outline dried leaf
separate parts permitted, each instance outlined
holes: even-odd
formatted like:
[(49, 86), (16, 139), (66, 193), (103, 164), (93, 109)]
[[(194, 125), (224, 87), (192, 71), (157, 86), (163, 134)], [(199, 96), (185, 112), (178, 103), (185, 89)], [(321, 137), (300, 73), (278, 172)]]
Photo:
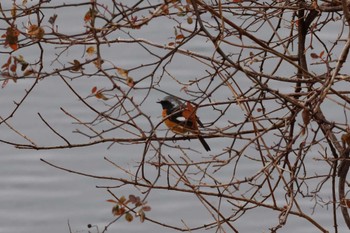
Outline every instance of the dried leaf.
[(350, 199), (343, 198), (341, 201), (341, 203), (342, 205), (348, 207), (346, 208), (350, 208)]
[(9, 80), (10, 79), (5, 79), (2, 84), (2, 88), (3, 88), (8, 84)]
[(187, 19), (187, 23), (190, 24), (194, 23), (193, 22), (193, 21), (192, 17), (188, 17)]
[(117, 71), (121, 77), (126, 78), (128, 77), (128, 71), (124, 69), (117, 67)]
[(39, 26), (32, 24), (34, 25), (30, 25), (27, 29), (27, 33), (30, 37), (38, 39), (42, 39), (45, 33), (44, 29), (41, 27), (37, 27)]
[(135, 195), (130, 194), (129, 197), (129, 201), (134, 204), (137, 202), (137, 199)]
[(97, 92), (95, 95), (96, 98), (104, 100), (108, 100), (108, 98), (101, 92)]
[(140, 218), (141, 223), (143, 223), (145, 219), (146, 216), (144, 211), (142, 210), (141, 209), (138, 213), (138, 215)]
[(14, 65), (13, 63), (10, 67), (10, 69), (12, 72), (16, 72), (17, 66), (16, 62)]
[(2, 67), (0, 68), (4, 69), (8, 69), (9, 65), (10, 66), (12, 59), (12, 58), (10, 55), (6, 63), (2, 65)]
[(27, 68), (29, 64), (27, 63), (20, 63), (21, 65), (21, 71), (23, 71)]
[(160, 8), (162, 9), (162, 13), (165, 15), (168, 15), (169, 14), (169, 10), (168, 5), (164, 5)]
[(182, 34), (178, 34), (180, 35), (177, 35), (175, 39), (178, 40), (183, 40), (184, 39), (184, 35)]
[(69, 62), (72, 66), (71, 69), (73, 71), (78, 71), (82, 69), (82, 67), (81, 63), (77, 60), (75, 60), (77, 59), (73, 60), (73, 63)]
[[(95, 85), (91, 90), (92, 95), (93, 94), (97, 91), (97, 87)], [(114, 200), (113, 199), (113, 201), (114, 201)]]
[(320, 53), (319, 57), (322, 58), (324, 54), (324, 50)]
[(141, 208), (143, 209), (141, 210), (146, 211), (151, 211), (151, 207), (149, 206), (145, 206)]
[(56, 20), (58, 15), (56, 14), (55, 14), (49, 18), (48, 22), (52, 25), (54, 24)]
[(87, 48), (86, 51), (89, 56), (91, 56), (96, 53), (95, 47), (93, 46), (91, 46)]
[(305, 108), (302, 112), (302, 117), (304, 125), (307, 126), (309, 123), (311, 119), (311, 117), (309, 111), (306, 109)]
[(105, 201), (108, 201), (106, 202), (116, 203), (118, 202), (112, 199), (109, 199)]
[(93, 64), (97, 67), (95, 68), (100, 69), (102, 64), (105, 62), (101, 59), (99, 58), (94, 61), (93, 60)]
[(24, 71), (23, 76), (28, 76), (36, 72), (32, 69), (26, 69), (28, 70)]
[(134, 87), (135, 85), (135, 83), (132, 77), (127, 77), (126, 82), (129, 87)]
[(125, 219), (129, 222), (133, 221), (133, 217), (129, 212), (125, 214)]
[(123, 207), (118, 206), (120, 205), (115, 205), (112, 209), (112, 214), (116, 216), (123, 215), (125, 212), (125, 208)]
[(11, 10), (11, 15), (14, 19), (16, 17), (17, 9), (15, 4), (13, 4), (13, 6)]
[(315, 53), (311, 53), (310, 56), (312, 59), (318, 59), (319, 57), (320, 56)]
[(305, 108), (302, 112), (302, 118), (304, 125), (302, 129), (301, 134), (304, 135), (306, 131), (307, 127), (310, 122), (311, 118), (311, 116), (308, 110)]
[(90, 8), (88, 12), (87, 11), (84, 17), (84, 21), (87, 22), (91, 21), (96, 15), (96, 11), (94, 9)]
[(350, 133), (345, 133), (347, 134), (343, 134), (341, 137), (341, 139), (344, 145), (344, 147), (346, 143), (349, 147), (350, 145)]
[(318, 0), (313, 0), (312, 3), (312, 7), (317, 10), (319, 9), (319, 7), (317, 1)]
[(8, 27), (6, 31), (6, 34), (1, 37), (3, 37), (5, 38), (5, 42), (4, 44), (6, 48), (8, 46), (14, 50), (18, 49), (18, 41), (19, 31), (14, 27)]

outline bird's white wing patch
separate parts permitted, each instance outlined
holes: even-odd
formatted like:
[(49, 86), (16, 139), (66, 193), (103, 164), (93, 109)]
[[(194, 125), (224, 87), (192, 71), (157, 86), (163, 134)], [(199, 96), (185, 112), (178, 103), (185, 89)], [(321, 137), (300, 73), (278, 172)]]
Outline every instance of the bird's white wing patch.
[(177, 118), (176, 116), (176, 120), (180, 121), (181, 122), (185, 122), (186, 120), (186, 118), (182, 116), (178, 116)]

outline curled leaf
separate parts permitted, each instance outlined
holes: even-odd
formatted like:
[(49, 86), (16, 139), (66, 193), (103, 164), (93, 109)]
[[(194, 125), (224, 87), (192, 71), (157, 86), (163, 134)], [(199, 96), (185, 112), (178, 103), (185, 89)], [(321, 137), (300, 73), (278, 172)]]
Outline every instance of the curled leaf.
[(14, 27), (8, 27), (5, 34), (1, 37), (4, 37), (5, 39), (5, 41), (4, 46), (6, 47), (8, 46), (14, 50), (17, 50), (19, 46), (18, 45), (18, 41), (19, 31)]
[(89, 46), (86, 50), (86, 51), (89, 56), (91, 56), (96, 53), (95, 47), (91, 46)]
[[(92, 95), (93, 94), (97, 91), (97, 87), (95, 85), (91, 90)], [(108, 199), (107, 201), (109, 201)], [(114, 201), (113, 199), (112, 201)]]
[(320, 58), (322, 58), (324, 54), (325, 51), (323, 50), (319, 55)]
[(129, 212), (125, 214), (125, 219), (129, 222), (133, 221), (133, 217), (132, 214), (130, 214)]
[(135, 195), (131, 194), (129, 196), (129, 201), (134, 204), (137, 202), (137, 197)]
[(112, 214), (116, 216), (119, 216), (124, 214), (125, 212), (125, 208), (118, 206), (120, 205), (115, 205), (112, 209)]
[(88, 12), (87, 11), (84, 17), (84, 21), (87, 22), (92, 21), (94, 17), (95, 17), (97, 13), (94, 9), (90, 8)]
[(145, 219), (146, 216), (144, 211), (143, 210), (139, 210), (141, 211), (137, 211), (139, 212), (137, 213), (140, 218), (141, 223), (143, 223)]
[(319, 57), (319, 55), (315, 53), (311, 53), (310, 56), (312, 59), (318, 59)]
[(97, 92), (95, 95), (96, 98), (104, 100), (108, 100), (108, 98), (101, 92)]
[(73, 60), (73, 63), (69, 62), (72, 66), (73, 65), (71, 68), (72, 71), (78, 71), (82, 69), (82, 67), (81, 63), (77, 60), (75, 60), (77, 59)]
[(28, 69), (24, 71), (23, 76), (28, 76), (36, 72), (32, 69)]
[(134, 87), (135, 83), (132, 77), (127, 77), (126, 82), (129, 87)]
[(10, 79), (5, 79), (2, 84), (1, 87), (3, 88), (8, 84), (9, 80)]
[(30, 25), (27, 30), (27, 33), (30, 37), (38, 39), (42, 39), (45, 33), (44, 29), (43, 28), (33, 24), (34, 25)]
[(58, 15), (56, 14), (52, 15), (49, 19), (48, 22), (53, 25), (54, 24), (56, 20)]
[(350, 133), (346, 133), (342, 135), (341, 138), (342, 141), (345, 148), (346, 143), (349, 147), (350, 145)]
[(187, 23), (190, 24), (194, 23), (193, 22), (193, 21), (192, 17), (188, 17), (187, 19)]
[(12, 72), (16, 72), (17, 66), (16, 62), (14, 65), (13, 63), (10, 67), (10, 69)]
[(175, 39), (177, 40), (181, 40), (184, 39), (184, 35), (182, 34), (178, 34), (180, 35), (177, 35)]
[(127, 70), (117, 67), (117, 71), (121, 77), (126, 78), (128, 77), (128, 70)]
[(13, 4), (13, 6), (11, 10), (11, 15), (14, 19), (16, 17), (17, 9), (16, 4)]

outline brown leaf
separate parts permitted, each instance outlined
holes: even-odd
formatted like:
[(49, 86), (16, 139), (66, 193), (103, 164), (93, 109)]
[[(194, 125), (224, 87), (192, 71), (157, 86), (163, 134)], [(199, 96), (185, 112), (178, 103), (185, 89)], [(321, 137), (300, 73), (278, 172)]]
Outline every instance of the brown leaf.
[(118, 202), (112, 199), (109, 199), (105, 201), (108, 201), (106, 202), (116, 203)]
[(11, 10), (11, 15), (14, 19), (16, 17), (17, 9), (15, 4), (13, 4), (13, 6)]
[(342, 141), (344, 145), (344, 147), (346, 143), (349, 147), (350, 145), (350, 133), (346, 133), (342, 135), (341, 138)]
[(304, 125), (302, 130), (301, 133), (303, 135), (305, 134), (307, 127), (311, 119), (311, 116), (308, 110), (305, 108), (302, 112), (302, 118)]
[(133, 217), (129, 212), (125, 214), (125, 219), (129, 222), (133, 221)]
[(54, 24), (56, 20), (58, 15), (56, 14), (55, 14), (49, 18), (48, 22), (53, 25)]
[(190, 24), (194, 23), (193, 22), (193, 21), (192, 17), (188, 17), (187, 19), (187, 23)]
[(97, 92), (95, 95), (96, 98), (104, 100), (108, 100), (108, 98), (101, 92)]
[(311, 53), (310, 56), (312, 59), (318, 59), (319, 57), (319, 55), (315, 53)]
[(8, 27), (5, 36), (5, 44), (4, 42), (5, 47), (8, 46), (14, 50), (18, 49), (18, 41), (19, 31), (14, 27)]
[(76, 71), (78, 71), (82, 69), (82, 67), (81, 63), (77, 60), (75, 60), (77, 59), (73, 60), (73, 63), (69, 62), (72, 66), (73, 65), (71, 68), (71, 70)]
[(184, 39), (184, 35), (182, 34), (178, 34), (180, 35), (177, 35), (175, 39), (178, 40), (183, 40)]
[(1, 87), (3, 88), (8, 84), (9, 80), (10, 79), (5, 79), (3, 82)]
[(91, 56), (96, 53), (95, 47), (93, 46), (89, 46), (86, 50), (87, 54), (90, 56)]
[(131, 194), (129, 196), (129, 201), (134, 204), (137, 202), (137, 197), (135, 195)]
[(17, 66), (17, 64), (13, 64), (10, 66), (10, 70), (13, 72), (16, 72)]
[(44, 29), (41, 27), (37, 27), (39, 26), (32, 24), (34, 25), (30, 25), (27, 30), (27, 33), (31, 38), (42, 39), (45, 33)]
[(128, 77), (128, 71), (124, 69), (117, 67), (117, 71), (121, 77), (126, 78)]
[(132, 77), (127, 77), (126, 82), (129, 87), (134, 87), (135, 85), (135, 83)]
[(151, 207), (149, 206), (145, 206), (141, 208), (143, 209), (141, 210), (146, 211), (151, 211)]
[(23, 76), (28, 76), (34, 73), (35, 71), (32, 69), (28, 69), (24, 71)]
[(324, 51), (322, 51), (319, 56), (321, 59), (323, 57), (324, 53)]
[(138, 215), (140, 218), (141, 223), (143, 223), (145, 219), (146, 216), (144, 211), (142, 210), (141, 209), (138, 213)]
[(117, 216), (122, 215), (125, 213), (125, 208), (123, 207), (118, 206), (120, 205), (115, 205), (112, 209), (112, 211), (113, 215)]
[(97, 91), (97, 87), (95, 85), (91, 90), (91, 92), (92, 94), (96, 92)]

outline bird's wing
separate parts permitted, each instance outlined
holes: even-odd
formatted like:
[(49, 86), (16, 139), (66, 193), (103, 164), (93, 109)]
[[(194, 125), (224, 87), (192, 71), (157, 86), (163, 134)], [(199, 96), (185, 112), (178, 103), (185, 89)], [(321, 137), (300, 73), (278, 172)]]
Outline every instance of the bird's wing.
[(191, 130), (197, 130), (196, 123), (192, 118), (187, 118), (186, 114), (184, 114), (184, 109), (180, 108), (173, 110), (171, 116), (170, 115), (170, 120), (178, 124)]

